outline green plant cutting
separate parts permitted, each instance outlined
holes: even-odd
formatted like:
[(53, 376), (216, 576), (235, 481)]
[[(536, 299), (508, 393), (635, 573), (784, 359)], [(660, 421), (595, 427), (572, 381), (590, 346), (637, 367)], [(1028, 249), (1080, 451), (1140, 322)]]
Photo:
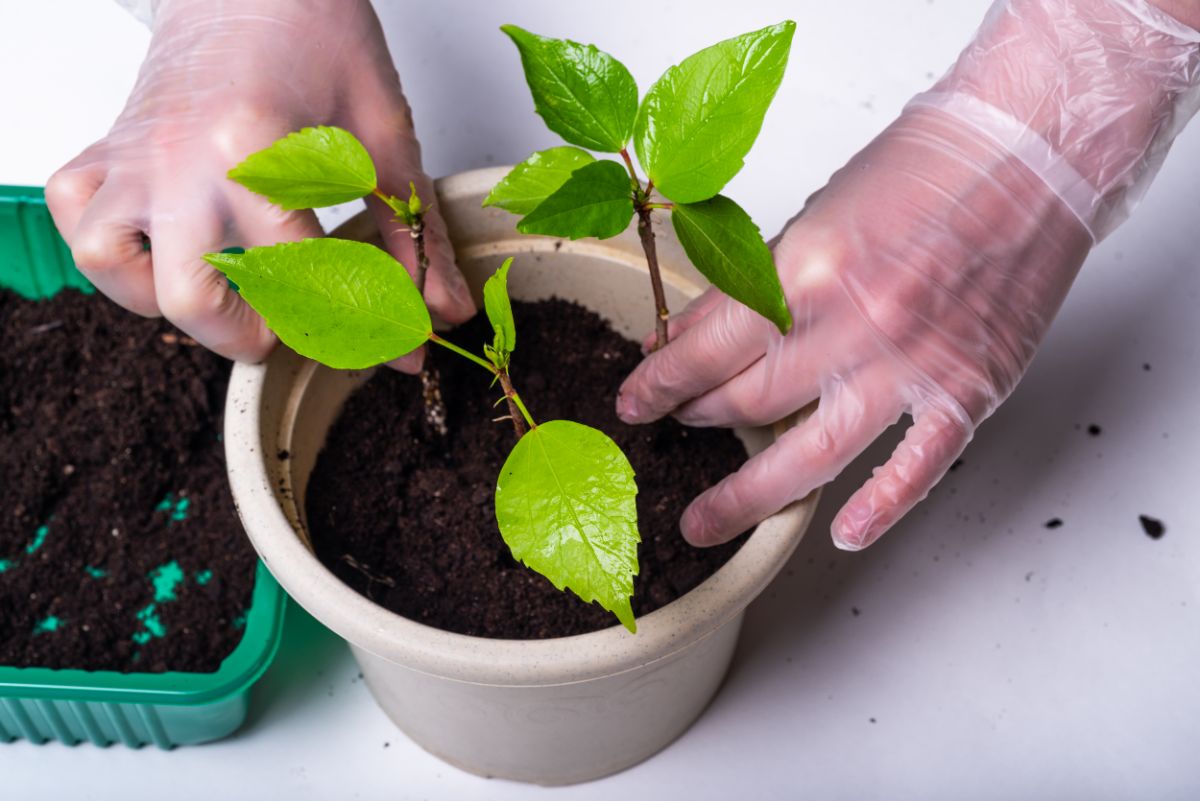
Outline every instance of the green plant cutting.
[[(784, 74), (795, 26), (790, 20), (707, 47), (668, 69), (638, 102), (638, 86), (628, 69), (614, 57), (590, 45), (536, 35), (512, 24), (501, 27), (518, 49), (537, 114), (569, 144), (535, 152), (498, 183), (483, 203), (523, 216), (516, 227), (520, 232), (570, 238), (609, 238), (625, 231), (634, 217), (650, 275), (656, 315), (655, 350), (669, 342), (669, 318), (651, 221), (655, 210), (669, 211), (675, 232), (691, 262), (714, 286), (770, 320), (785, 334), (793, 324), (769, 248), (748, 213), (719, 191), (740, 171)], [(631, 140), (647, 180), (641, 182), (627, 148)], [(589, 151), (619, 154), (622, 162), (596, 159)]]
[[(637, 630), (630, 602), (637, 568), (636, 482), (629, 461), (613, 441), (598, 430), (565, 419), (537, 423), (513, 383), (509, 365), (518, 336), (506, 285), (511, 258), (484, 284), (484, 306), (495, 336), (477, 355), (435, 333), (422, 294), (425, 276), (424, 217), (429, 210), (411, 183), (405, 198), (381, 190), (371, 155), (350, 132), (329, 126), (294, 131), (230, 170), (229, 177), (287, 210), (326, 207), (373, 195), (383, 201), (414, 238), (415, 278), (390, 254), (370, 244), (324, 237), (205, 257), (224, 273), (284, 343), (300, 354), (337, 369), (362, 369), (384, 363), (431, 343), (480, 365), (500, 387), (517, 439), (496, 480), (495, 509), (500, 532), (516, 558), (554, 583), (610, 611), (631, 631)], [(653, 212), (665, 209), (690, 260), (714, 285), (788, 332), (792, 322), (769, 249), (747, 212), (719, 191), (736, 175), (759, 132), (786, 65), (795, 23), (788, 21), (718, 43), (669, 68), (639, 102), (637, 85), (626, 67), (594, 46), (538, 36), (510, 24), (502, 29), (517, 45), (538, 114), (570, 144), (536, 152), (498, 183), (484, 202), (523, 216), (517, 227), (521, 232), (572, 238), (616, 236), (636, 217), (656, 305), (656, 348), (667, 343), (669, 318), (652, 227)], [(436, 373), (428, 369), (421, 375), (429, 424), (445, 433), (445, 418)], [(627, 149), (631, 139), (647, 179), (642, 183)], [(621, 162), (596, 159), (588, 150), (620, 154)]]
[[(207, 254), (206, 260), (227, 276), (282, 341), (300, 354), (337, 369), (361, 369), (384, 363), (431, 343), (478, 364), (500, 386), (517, 439), (496, 480), (495, 511), (501, 535), (516, 558), (560, 588), (570, 589), (586, 602), (598, 602), (632, 632), (637, 631), (630, 601), (638, 568), (637, 489), (631, 464), (615, 442), (596, 429), (564, 419), (537, 423), (513, 384), (509, 366), (518, 338), (506, 281), (513, 259), (506, 260), (484, 286), (484, 306), (495, 336), (478, 355), (436, 334), (419, 286), (426, 268), (418, 239), (416, 281), (392, 255), (370, 244), (323, 237), (250, 249), (242, 253)], [(297, 131), (252, 155), (229, 172), (231, 178), (287, 210), (334, 205), (375, 194), (418, 236), (426, 207), (411, 186), (407, 199), (388, 194), (379, 189), (373, 160), (359, 141), (346, 130), (321, 126)]]

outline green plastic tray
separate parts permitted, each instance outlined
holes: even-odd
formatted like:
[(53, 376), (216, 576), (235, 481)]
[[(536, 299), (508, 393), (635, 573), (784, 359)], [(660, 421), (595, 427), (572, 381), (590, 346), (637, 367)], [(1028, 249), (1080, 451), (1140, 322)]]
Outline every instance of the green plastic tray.
[[(140, 673), (0, 667), (0, 743), (22, 738), (37, 744), (55, 740), (70, 745), (87, 741), (103, 747), (117, 742), (135, 748), (151, 743), (163, 749), (215, 740), (231, 734), (245, 721), (250, 688), (272, 662), (280, 641), (286, 596), (260, 562), (242, 640), (214, 673)], [(74, 267), (69, 252), (53, 225), (40, 188), (0, 186), (0, 285), (33, 299), (49, 297), (65, 287), (91, 292), (88, 282)]]

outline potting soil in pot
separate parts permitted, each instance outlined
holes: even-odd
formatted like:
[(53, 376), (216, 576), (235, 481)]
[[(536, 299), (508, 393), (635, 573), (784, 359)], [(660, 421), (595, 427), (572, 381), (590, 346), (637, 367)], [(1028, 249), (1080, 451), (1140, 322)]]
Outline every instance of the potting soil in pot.
[[(435, 347), (432, 360), (440, 372), (450, 431), (444, 440), (426, 426), (419, 379), (383, 368), (349, 399), (330, 432), (310, 480), (307, 496), (308, 521), (318, 558), (342, 580), (373, 601), (414, 620), (454, 632), (499, 638), (535, 639), (581, 634), (614, 625), (616, 618), (596, 605), (589, 605), (515, 561), (499, 534), (493, 507), (496, 476), (516, 439), (509, 421), (493, 422), (505, 409), (491, 406), (498, 396), (484, 369)], [(715, 548), (699, 549), (687, 545), (678, 532), (678, 518), (691, 499), (742, 464), (746, 451), (729, 430), (687, 428), (670, 419), (646, 426), (626, 426), (615, 416), (614, 396), (622, 380), (641, 359), (637, 345), (616, 334), (601, 317), (571, 302), (555, 300), (513, 304), (519, 340), (511, 368), (514, 384), (536, 420), (571, 419), (603, 430), (623, 448), (637, 474), (639, 528), (642, 534), (633, 606), (636, 615), (645, 615), (693, 589), (731, 557), (745, 537)], [(481, 315), (447, 336), (457, 344), (476, 352), (493, 337), (489, 324)]]
[(65, 290), (50, 300), (34, 302), (0, 291), (0, 642), (0, 665), (147, 672), (213, 672), (241, 639), (257, 560), (240, 527), (226, 481), (220, 425), (230, 363), (198, 346), (163, 320), (140, 319), (102, 298)]

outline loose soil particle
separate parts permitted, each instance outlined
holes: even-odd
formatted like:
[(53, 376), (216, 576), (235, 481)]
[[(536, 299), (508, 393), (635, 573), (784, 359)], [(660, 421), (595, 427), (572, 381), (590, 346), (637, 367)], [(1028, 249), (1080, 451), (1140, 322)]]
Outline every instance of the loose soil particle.
[[(498, 396), (481, 367), (434, 348), (449, 418), (450, 434), (444, 441), (425, 427), (419, 379), (382, 369), (351, 397), (335, 423), (310, 480), (307, 501), (308, 518), (318, 558), (340, 578), (363, 595), (402, 615), (449, 631), (498, 638), (538, 639), (585, 633), (616, 624), (613, 615), (554, 587), (549, 581), (514, 561), (498, 530), (493, 507), (495, 479), (515, 439), (509, 421), (493, 422), (504, 411), (491, 405)], [(713, 573), (737, 551), (745, 536), (713, 549), (689, 547), (679, 534), (678, 518), (692, 498), (742, 464), (746, 452), (728, 430), (686, 428), (670, 419), (646, 426), (625, 426), (614, 414), (615, 390), (641, 357), (637, 346), (616, 334), (602, 318), (574, 303), (554, 300), (514, 304), (519, 337), (512, 367), (513, 381), (536, 420), (571, 419), (601, 429), (622, 446), (637, 474), (639, 527), (643, 538), (633, 609), (642, 616), (685, 594)], [(493, 336), (482, 315), (448, 335), (455, 343), (476, 351)]]
[(1139, 515), (1138, 519), (1146, 535), (1155, 540), (1159, 539), (1164, 535), (1166, 528), (1164, 524), (1161, 520), (1145, 515)]
[(47, 301), (33, 302), (0, 292), (0, 536), (0, 665), (147, 672), (214, 672), (241, 639), (257, 561), (238, 522), (226, 481), (220, 425), (230, 363), (200, 347), (164, 321), (138, 318), (101, 297), (66, 291)]

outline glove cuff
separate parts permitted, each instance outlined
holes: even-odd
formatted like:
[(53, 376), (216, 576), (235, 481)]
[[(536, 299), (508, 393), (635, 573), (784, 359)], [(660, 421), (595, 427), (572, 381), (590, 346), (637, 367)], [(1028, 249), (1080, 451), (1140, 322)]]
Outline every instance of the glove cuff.
[(1040, 178), (1070, 208), (1096, 242), (1104, 238), (1132, 213), (1160, 167), (1175, 137), (1200, 107), (1200, 34), (1143, 0), (1001, 0), (992, 7), (974, 42), (962, 52), (956, 64), (931, 90), (914, 97), (907, 108), (933, 108), (951, 116), (998, 143)]

